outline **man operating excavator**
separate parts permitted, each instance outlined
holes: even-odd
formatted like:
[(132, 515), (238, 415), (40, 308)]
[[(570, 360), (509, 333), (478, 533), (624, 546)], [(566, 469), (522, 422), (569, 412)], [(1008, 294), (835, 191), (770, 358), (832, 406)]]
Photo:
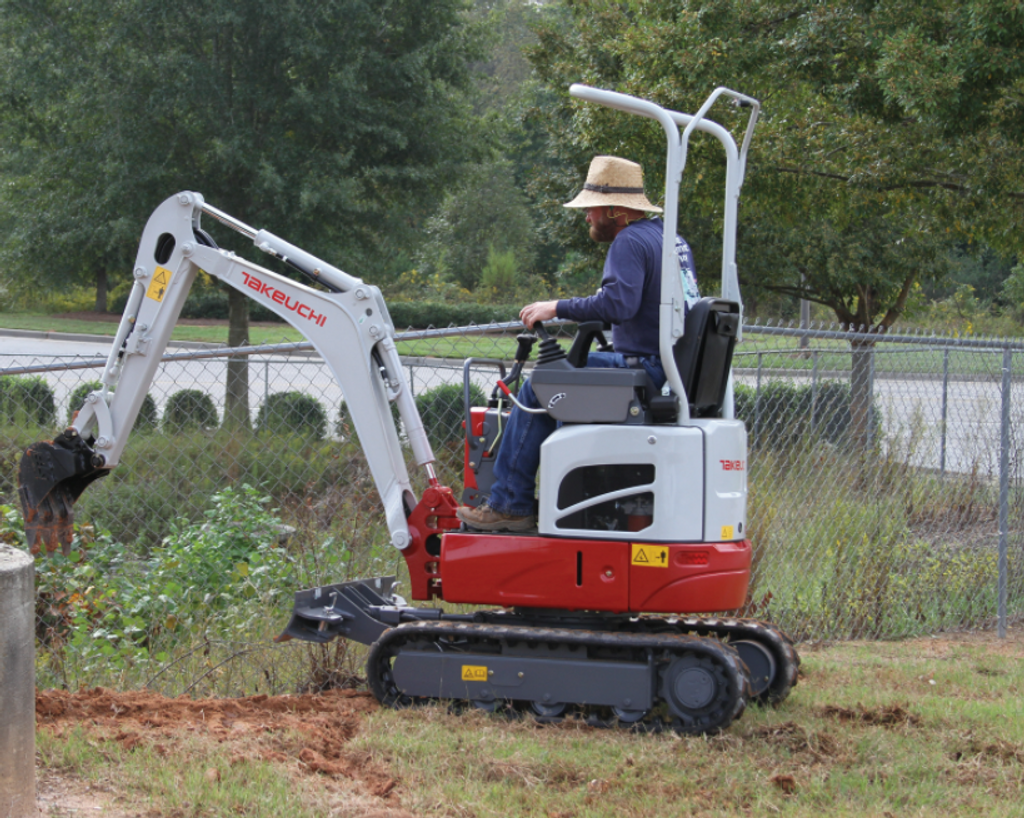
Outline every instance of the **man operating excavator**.
[[(529, 330), (537, 323), (557, 318), (579, 322), (599, 320), (612, 325), (612, 352), (589, 352), (587, 367), (643, 368), (659, 390), (666, 380), (659, 353), (659, 308), (661, 288), (661, 260), (664, 224), (660, 218), (646, 214), (663, 212), (645, 197), (641, 165), (625, 159), (600, 155), (592, 160), (583, 190), (564, 207), (585, 209), (591, 240), (610, 244), (599, 290), (591, 297), (536, 302), (523, 307), (519, 316)], [(513, 407), (494, 468), (494, 482), (487, 502), (475, 508), (463, 505), (456, 514), (468, 527), (481, 531), (529, 531), (537, 526), (534, 495), (541, 445), (558, 424), (548, 413), (535, 414)], [(699, 299), (692, 253), (686, 241), (677, 236), (676, 247), (688, 307)], [(528, 380), (516, 397), (525, 406), (539, 409), (539, 403)]]

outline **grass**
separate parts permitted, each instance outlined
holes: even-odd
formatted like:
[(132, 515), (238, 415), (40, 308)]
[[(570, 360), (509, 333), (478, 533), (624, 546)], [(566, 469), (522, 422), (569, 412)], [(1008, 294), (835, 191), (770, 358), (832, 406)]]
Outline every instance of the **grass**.
[(408, 815), (531, 818), (783, 815), (794, 816), (1021, 816), (1024, 796), (1024, 632), (1018, 627), (1005, 642), (984, 633), (913, 641), (802, 646), (802, 681), (779, 709), (751, 709), (723, 735), (696, 738), (595, 730), (571, 723), (546, 727), (478, 712), (454, 715), (439, 707), (369, 713), (357, 726), (344, 751), (394, 778), (394, 795), (368, 802), (350, 779), (301, 774), (294, 761), (259, 759), (259, 753), (239, 753), (231, 741), (206, 739), (188, 724), (181, 725), (182, 739), (131, 749), (91, 734), (88, 726), (58, 736), (38, 733), (42, 773), (53, 771), (101, 784), (132, 809), (145, 809), (148, 816)]
[[(919, 635), (991, 622), (997, 614), (997, 538), (994, 527), (998, 511), (998, 487), (970, 476), (940, 476), (908, 467), (899, 458), (889, 459), (883, 451), (867, 467), (851, 454), (831, 461), (826, 472), (817, 461), (824, 444), (781, 451), (759, 450), (751, 461), (748, 519), (755, 560), (751, 592), (754, 601), (766, 600), (754, 614), (772, 619), (797, 638), (889, 638)], [(1016, 550), (1009, 554), (1010, 610), (1020, 609), (1022, 564)], [(1016, 520), (1019, 499), (1011, 498)]]
[(149, 807), (148, 815), (257, 815), (311, 818), (320, 815), (312, 788), (296, 789), (293, 777), (283, 767), (254, 760), (238, 760), (227, 750), (209, 747), (194, 739), (185, 741), (172, 758), (162, 746), (148, 746), (128, 751), (113, 741), (94, 741), (85, 730), (79, 729), (58, 736), (45, 731), (38, 733), (37, 748), (44, 775), (49, 772), (86, 778), (108, 792), (131, 792), (130, 797), (117, 799), (131, 801), (136, 808)]

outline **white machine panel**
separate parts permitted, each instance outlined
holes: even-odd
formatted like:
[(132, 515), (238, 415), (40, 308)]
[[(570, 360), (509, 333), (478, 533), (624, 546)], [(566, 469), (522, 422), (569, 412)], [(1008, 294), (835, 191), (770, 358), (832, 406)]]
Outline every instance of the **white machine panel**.
[(561, 427), (545, 441), (541, 448), (539, 533), (543, 535), (603, 539), (658, 541), (674, 542), (703, 541), (704, 455), (704, 429), (692, 427), (571, 425)]
[(693, 420), (692, 424), (704, 430), (706, 456), (705, 479), (707, 483), (705, 495), (706, 499), (704, 541), (711, 542), (740, 540), (746, 538), (747, 456), (747, 439), (745, 427), (741, 420)]

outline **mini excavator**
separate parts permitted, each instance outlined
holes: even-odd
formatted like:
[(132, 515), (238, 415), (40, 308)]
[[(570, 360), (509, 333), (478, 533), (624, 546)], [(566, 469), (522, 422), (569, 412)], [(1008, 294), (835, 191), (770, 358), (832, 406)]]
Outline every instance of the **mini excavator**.
[[(464, 529), (455, 514), (459, 500), (437, 480), (431, 448), (398, 355), (393, 324), (380, 290), (264, 230), (257, 230), (208, 204), (195, 192), (179, 192), (156, 208), (145, 227), (134, 271), (134, 283), (98, 389), (90, 395), (70, 426), (52, 440), (33, 444), (21, 460), (19, 489), (31, 548), (71, 547), (74, 503), (89, 484), (115, 468), (197, 272), (201, 269), (273, 311), (306, 336), (339, 382), (381, 499), (391, 542), (406, 560), (412, 599), (485, 606), (466, 614), (410, 605), (397, 594), (394, 575), (297, 591), (290, 621), (279, 638), (321, 643), (340, 637), (369, 645), (366, 674), (372, 693), (387, 707), (446, 699), (486, 710), (515, 706), (546, 722), (574, 716), (600, 724), (704, 734), (728, 728), (750, 702), (781, 703), (796, 683), (799, 661), (790, 639), (770, 624), (716, 613), (740, 610), (747, 600), (752, 548), (746, 537), (746, 430), (733, 411), (731, 359), (743, 325), (735, 259), (738, 198), (760, 103), (726, 88), (717, 88), (695, 115), (679, 113), (624, 94), (574, 84), (570, 94), (584, 101), (658, 121), (667, 137), (665, 224), (675, 226), (689, 138), (698, 130), (720, 141), (727, 159), (721, 297), (702, 299), (687, 311), (672, 230), (664, 231), (659, 346), (668, 384), (656, 390), (643, 370), (584, 368), (588, 347), (601, 336), (601, 325), (582, 325), (568, 353), (543, 330), (530, 379), (543, 408), (561, 423), (541, 448), (537, 531), (484, 534)], [(515, 364), (484, 407), (469, 406), (470, 379), (486, 361), (465, 364), (466, 430), (463, 503), (477, 504), (486, 497), (504, 422), (535, 337), (521, 336)], [(204, 215), (224, 224), (310, 280), (300, 283), (219, 248), (200, 223)], [(720, 97), (749, 112), (742, 144), (705, 115)], [(391, 411), (395, 403), (413, 460), (426, 471), (426, 487), (417, 499)]]

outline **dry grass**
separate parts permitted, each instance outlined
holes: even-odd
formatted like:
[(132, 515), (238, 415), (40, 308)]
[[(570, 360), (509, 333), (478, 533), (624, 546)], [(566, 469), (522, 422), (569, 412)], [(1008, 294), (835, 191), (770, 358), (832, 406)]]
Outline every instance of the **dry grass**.
[[(42, 782), (58, 776), (70, 793), (91, 784), (90, 796), (119, 816), (342, 816), (481, 818), (515, 816), (550, 818), (670, 816), (1021, 816), (1024, 811), (1024, 627), (1018, 626), (1004, 642), (987, 633), (907, 641), (800, 646), (804, 660), (800, 685), (778, 710), (749, 710), (727, 733), (697, 739), (593, 729), (571, 721), (548, 727), (473, 711), (456, 716), (439, 707), (387, 712), (358, 697), (344, 714), (345, 731), (327, 730), (332, 722), (303, 698), (300, 711), (279, 713), (274, 708), (241, 722), (238, 715), (213, 719), (209, 708), (192, 709), (193, 717), (162, 721), (153, 736), (136, 710), (131, 730), (112, 717), (85, 710), (59, 732), (41, 729)], [(50, 815), (62, 815), (58, 800), (49, 800)]]

